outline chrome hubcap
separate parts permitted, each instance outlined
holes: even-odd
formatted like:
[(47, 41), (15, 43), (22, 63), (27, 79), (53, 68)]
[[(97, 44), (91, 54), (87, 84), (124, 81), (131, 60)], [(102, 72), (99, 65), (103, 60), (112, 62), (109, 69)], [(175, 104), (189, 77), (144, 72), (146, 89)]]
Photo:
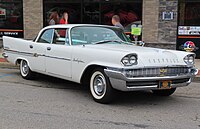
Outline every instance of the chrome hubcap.
[(93, 84), (95, 93), (99, 96), (102, 96), (103, 95), (105, 91), (106, 83), (105, 78), (101, 75), (97, 75), (94, 79), (94, 83)]
[(22, 63), (22, 72), (25, 74), (27, 74), (29, 70), (27, 63), (24, 61)]

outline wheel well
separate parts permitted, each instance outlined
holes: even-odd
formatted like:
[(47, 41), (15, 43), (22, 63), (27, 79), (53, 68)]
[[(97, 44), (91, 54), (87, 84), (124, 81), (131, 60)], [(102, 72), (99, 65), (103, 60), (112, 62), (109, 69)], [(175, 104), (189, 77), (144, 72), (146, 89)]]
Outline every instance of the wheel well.
[(82, 77), (81, 78), (81, 84), (83, 84), (85, 86), (89, 86), (90, 78), (90, 77), (92, 73), (95, 68), (101, 68), (105, 69), (107, 67), (103, 66), (95, 65), (91, 65), (87, 67), (83, 73)]
[(16, 65), (20, 64), (20, 63), (22, 59), (17, 59), (16, 64)]

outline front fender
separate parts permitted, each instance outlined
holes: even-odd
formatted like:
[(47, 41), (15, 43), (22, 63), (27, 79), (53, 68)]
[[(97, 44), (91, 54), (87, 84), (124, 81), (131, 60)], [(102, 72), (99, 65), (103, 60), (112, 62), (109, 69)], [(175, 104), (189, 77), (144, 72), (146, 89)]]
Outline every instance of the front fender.
[(108, 68), (109, 67), (115, 67), (119, 68), (119, 67), (121, 68), (122, 67), (121, 64), (117, 65), (118, 64), (113, 64), (105, 62), (95, 61), (88, 63), (85, 65), (79, 65), (79, 68), (74, 69), (73, 72), (72, 77), (73, 81), (80, 83), (81, 83), (82, 78), (87, 74), (84, 74), (88, 72), (89, 69), (89, 72), (92, 72), (92, 68), (93, 69), (96, 67)]

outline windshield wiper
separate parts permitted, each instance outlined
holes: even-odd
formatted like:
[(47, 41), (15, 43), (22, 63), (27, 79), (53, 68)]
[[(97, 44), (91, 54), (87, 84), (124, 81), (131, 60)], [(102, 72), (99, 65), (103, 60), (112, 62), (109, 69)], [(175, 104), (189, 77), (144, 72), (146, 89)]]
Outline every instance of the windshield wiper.
[(102, 40), (97, 42), (91, 43), (94, 44), (102, 44), (111, 42), (122, 43), (124, 41), (116, 40)]

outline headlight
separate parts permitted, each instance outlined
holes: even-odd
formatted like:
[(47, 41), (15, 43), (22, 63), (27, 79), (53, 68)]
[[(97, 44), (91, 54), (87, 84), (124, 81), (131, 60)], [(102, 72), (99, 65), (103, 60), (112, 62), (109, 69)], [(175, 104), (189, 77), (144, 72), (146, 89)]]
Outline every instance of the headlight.
[(137, 63), (137, 55), (135, 54), (128, 54), (130, 55), (125, 55), (127, 56), (123, 57), (121, 61), (124, 66), (130, 66), (138, 64)]
[(124, 57), (122, 60), (122, 62), (124, 65), (128, 65), (129, 63), (129, 58), (128, 57)]
[(184, 62), (187, 64), (194, 64), (194, 55), (186, 55), (188, 56), (184, 57)]
[(130, 57), (130, 64), (135, 64), (137, 61), (137, 57), (134, 55)]

